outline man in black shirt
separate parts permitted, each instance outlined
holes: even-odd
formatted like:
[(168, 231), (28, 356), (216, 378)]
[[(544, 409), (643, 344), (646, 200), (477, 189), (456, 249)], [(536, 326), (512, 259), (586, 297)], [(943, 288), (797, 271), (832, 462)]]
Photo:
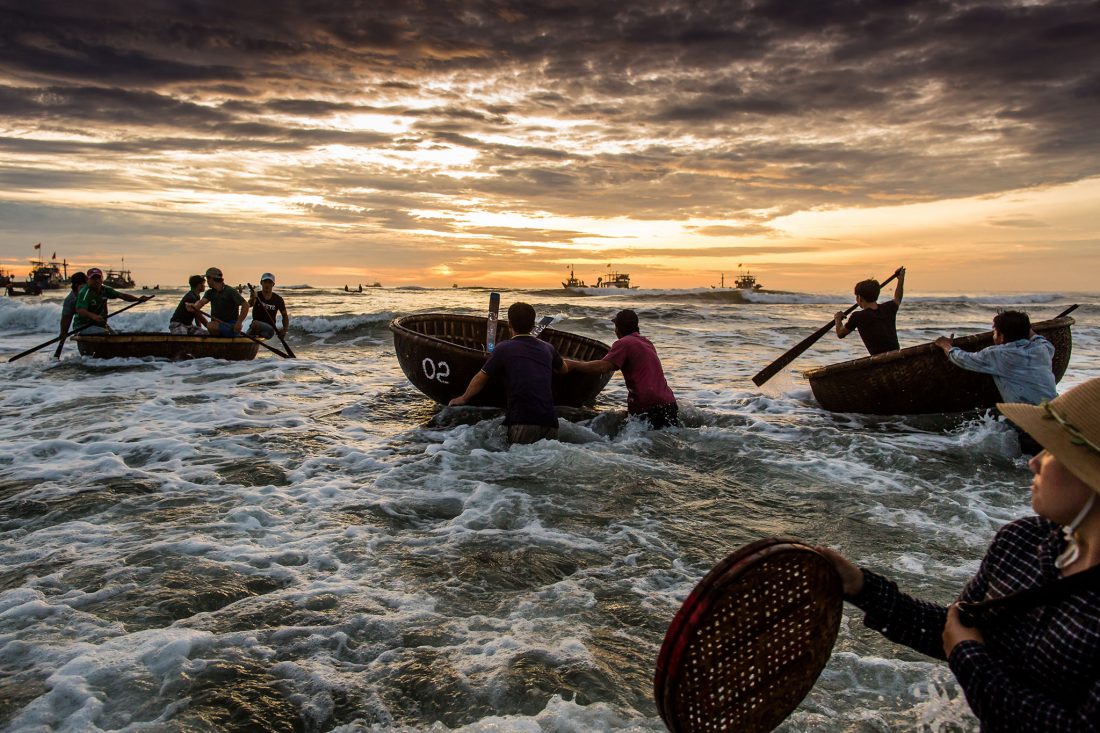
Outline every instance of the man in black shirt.
[(190, 291), (184, 295), (177, 307), (170, 320), (170, 332), (175, 335), (188, 335), (192, 336), (205, 335), (208, 331), (202, 324), (206, 321), (196, 306), (206, 288), (205, 278), (201, 275), (194, 275), (189, 278)]
[(206, 278), (210, 287), (195, 306), (200, 310), (209, 302), (211, 306), (211, 315), (207, 327), (211, 336), (227, 337), (231, 338), (242, 332), (244, 320), (248, 312), (247, 302), (235, 288), (225, 286), (223, 273), (219, 268), (211, 267), (206, 270)]
[(516, 302), (508, 309), (508, 319), (515, 338), (498, 343), (483, 367), (471, 380), (464, 394), (451, 400), (449, 406), (467, 405), (492, 379), (503, 378), (506, 391), (506, 407), (504, 425), (508, 428), (508, 444), (530, 444), (542, 439), (556, 439), (558, 435), (558, 421), (554, 407), (552, 388), (552, 373), (565, 373), (570, 369), (554, 347), (531, 334), (536, 316), (534, 308), (527, 303)]
[(276, 332), (276, 314), (281, 314), (282, 320), (282, 327), (278, 329), (279, 336), (285, 337), (289, 326), (289, 318), (284, 299), (273, 291), (275, 283), (274, 275), (270, 273), (264, 273), (261, 277), (261, 292), (252, 290), (248, 302), (252, 309), (252, 321), (249, 327), (249, 334), (263, 338), (272, 338)]
[(906, 268), (902, 267), (897, 270), (897, 283), (892, 300), (881, 303), (877, 302), (880, 292), (880, 286), (877, 280), (865, 280), (857, 283), (854, 290), (857, 304), (862, 308), (850, 316), (846, 325), (843, 321), (844, 313), (840, 310), (834, 315), (837, 336), (843, 338), (857, 329), (869, 354), (873, 355), (900, 349), (896, 328), (896, 315), (902, 301)]

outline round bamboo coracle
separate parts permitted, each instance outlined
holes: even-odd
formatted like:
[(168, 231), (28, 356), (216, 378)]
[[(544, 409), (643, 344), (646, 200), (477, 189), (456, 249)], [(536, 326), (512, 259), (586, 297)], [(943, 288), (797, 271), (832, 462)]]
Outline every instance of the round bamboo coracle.
[(773, 730), (800, 704), (827, 663), (838, 631), (842, 608), (841, 580), (830, 562), (811, 548), (794, 541), (775, 538), (748, 545), (722, 561), (697, 585), (670, 625), (660, 653), (655, 680), (655, 697), (660, 714), (671, 732), (737, 731), (747, 733)]

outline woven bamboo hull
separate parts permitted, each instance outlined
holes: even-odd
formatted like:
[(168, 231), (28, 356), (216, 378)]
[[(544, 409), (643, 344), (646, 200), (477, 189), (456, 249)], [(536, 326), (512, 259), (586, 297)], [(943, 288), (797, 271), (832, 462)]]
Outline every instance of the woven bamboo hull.
[[(426, 395), (442, 405), (463, 393), (469, 382), (481, 369), (488, 357), (485, 348), (487, 319), (483, 317), (445, 314), (418, 314), (395, 319), (390, 325), (398, 360), (409, 381)], [(555, 405), (577, 407), (592, 403), (610, 379), (610, 374), (586, 374), (572, 372), (554, 375), (552, 387)], [(541, 333), (540, 338), (552, 344), (565, 359), (590, 360), (602, 358), (610, 348), (606, 344), (588, 338), (548, 328)], [(492, 380), (471, 404), (500, 407), (505, 407), (505, 394), (500, 380)], [(504, 319), (497, 322), (497, 344), (512, 337), (511, 329)]]
[[(950, 362), (939, 348), (930, 343), (806, 371), (804, 375), (809, 381), (813, 394), (822, 407), (829, 411), (886, 415), (950, 413), (989, 408), (1002, 401), (991, 376), (961, 369)], [(1066, 317), (1033, 324), (1034, 330), (1055, 345), (1053, 368), (1056, 380), (1060, 380), (1067, 369), (1072, 347), (1071, 327), (1075, 322), (1073, 318)], [(993, 344), (992, 331), (955, 339), (954, 344), (967, 351), (978, 351)]]
[(198, 358), (214, 358), (228, 360), (250, 360), (256, 357), (259, 344), (245, 337), (230, 338), (199, 336), (185, 336), (162, 333), (135, 333), (111, 335), (79, 335), (74, 336), (80, 355), (96, 358), (140, 358), (149, 357), (179, 360)]

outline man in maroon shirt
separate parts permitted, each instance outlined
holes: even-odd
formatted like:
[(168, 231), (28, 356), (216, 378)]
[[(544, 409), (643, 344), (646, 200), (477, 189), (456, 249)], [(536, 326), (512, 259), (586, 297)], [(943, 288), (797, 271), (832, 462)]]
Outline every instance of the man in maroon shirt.
[(603, 359), (591, 361), (578, 361), (566, 360), (570, 368), (585, 373), (606, 373), (621, 369), (628, 389), (628, 414), (642, 416), (656, 429), (679, 425), (677, 404), (673, 393), (667, 385), (660, 360), (653, 344), (639, 333), (638, 317), (635, 311), (626, 309), (619, 312), (613, 319), (617, 339)]

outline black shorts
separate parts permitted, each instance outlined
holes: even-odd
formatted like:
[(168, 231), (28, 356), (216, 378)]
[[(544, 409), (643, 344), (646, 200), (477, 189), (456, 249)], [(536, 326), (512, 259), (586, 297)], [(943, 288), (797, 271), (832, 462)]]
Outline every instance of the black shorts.
[(678, 405), (674, 403), (669, 405), (660, 405), (640, 413), (639, 414), (647, 420), (654, 429), (662, 429), (668, 427), (680, 427), (680, 423), (678, 419)]

